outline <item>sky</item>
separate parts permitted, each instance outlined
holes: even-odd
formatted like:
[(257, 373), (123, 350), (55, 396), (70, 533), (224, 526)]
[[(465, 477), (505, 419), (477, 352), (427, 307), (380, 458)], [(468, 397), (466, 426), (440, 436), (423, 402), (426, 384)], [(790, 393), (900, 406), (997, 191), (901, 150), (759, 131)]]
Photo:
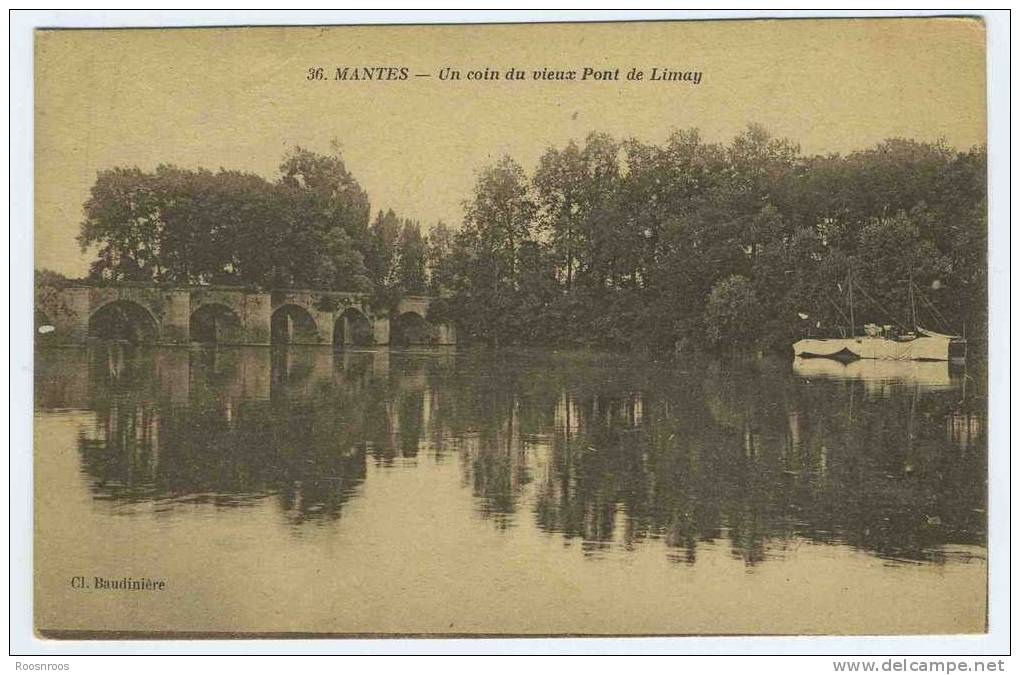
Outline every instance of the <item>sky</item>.
[[(513, 25), (314, 27), (38, 31), (35, 49), (35, 265), (78, 277), (86, 272), (92, 252), (81, 252), (75, 239), (96, 173), (116, 166), (241, 169), (275, 179), (283, 156), (296, 145), (324, 153), (338, 140), (347, 166), (369, 195), (373, 210), (392, 209), (429, 227), (439, 220), (458, 227), (478, 170), (507, 153), (531, 172), (545, 148), (582, 140), (592, 131), (662, 143), (672, 130), (697, 127), (707, 141), (727, 142), (752, 122), (799, 143), (806, 154), (853, 151), (896, 137), (946, 141), (961, 150), (985, 142), (985, 34), (980, 20), (958, 19), (785, 20)], [(331, 78), (337, 67), (407, 67), (408, 79), (388, 81), (338, 81)], [(619, 70), (619, 80), (549, 81), (531, 79), (534, 69), (580, 70)], [(650, 81), (651, 68), (701, 72), (701, 83)], [(499, 80), (468, 80), (468, 72), (487, 69), (501, 73)], [(503, 79), (510, 67), (526, 71), (525, 81)], [(460, 70), (461, 80), (440, 80), (443, 67)], [(632, 67), (647, 73), (641, 82), (625, 79)], [(324, 80), (308, 80), (309, 68), (323, 68)]]

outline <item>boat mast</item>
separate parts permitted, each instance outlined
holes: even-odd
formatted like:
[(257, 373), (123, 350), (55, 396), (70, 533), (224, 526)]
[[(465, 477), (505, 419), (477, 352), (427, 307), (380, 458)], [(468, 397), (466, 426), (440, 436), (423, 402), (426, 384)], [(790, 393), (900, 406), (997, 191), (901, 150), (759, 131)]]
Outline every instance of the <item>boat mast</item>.
[(909, 296), (910, 297), (912, 325), (911, 328), (912, 331), (917, 329), (916, 307), (914, 297), (914, 285), (912, 281), (912, 270), (908, 274)]
[(849, 298), (850, 320), (850, 338), (854, 337), (855, 331), (854, 320), (853, 297), (853, 288), (852, 267), (848, 266), (848, 284)]

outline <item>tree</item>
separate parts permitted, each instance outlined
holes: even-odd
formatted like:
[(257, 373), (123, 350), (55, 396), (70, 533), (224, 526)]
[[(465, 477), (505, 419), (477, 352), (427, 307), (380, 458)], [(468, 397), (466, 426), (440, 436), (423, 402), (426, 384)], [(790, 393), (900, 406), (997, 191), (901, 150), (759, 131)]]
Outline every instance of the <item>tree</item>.
[(370, 213), (368, 196), (347, 169), (341, 156), (338, 144), (335, 140), (332, 144), (333, 154), (323, 155), (297, 147), (286, 157), (280, 167), (281, 178), (278, 183), (305, 195), (303, 215), (309, 219), (309, 224), (324, 230), (336, 228), (342, 229), (350, 239), (361, 244), (367, 236)]
[(280, 234), (276, 229), (282, 217), (273, 185), (256, 175), (224, 170), (215, 173), (202, 169), (192, 171), (164, 165), (158, 167), (153, 178), (154, 189), (158, 197), (162, 237), (160, 248), (163, 281), (182, 284), (200, 283), (264, 283), (267, 270), (272, 268), (271, 252), (278, 249)]
[(463, 276), (466, 293), (462, 296), (468, 320), (461, 322), (477, 336), (494, 343), (499, 341), (499, 336), (513, 334), (513, 319), (509, 314), (512, 294), (516, 291), (519, 247), (532, 236), (535, 206), (531, 198), (523, 169), (508, 156), (479, 172), (472, 199), (465, 204), (465, 228), (457, 244), (465, 249), (461, 259), (460, 272)]
[(380, 210), (370, 228), (369, 237), (369, 242), (365, 249), (365, 263), (369, 277), (376, 288), (387, 287), (394, 283), (395, 267), (397, 256), (398, 239), (401, 233), (401, 223), (395, 212), (391, 209), (385, 212)]
[(585, 204), (586, 169), (582, 155), (576, 144), (572, 140), (562, 151), (549, 147), (541, 157), (533, 180), (542, 226), (551, 233), (551, 250), (563, 269), (567, 291), (572, 288), (576, 265), (581, 250), (585, 248), (581, 223)]
[[(932, 241), (924, 239), (914, 220), (905, 213), (901, 212), (892, 217), (871, 220), (860, 232), (857, 258), (854, 271), (855, 287), (862, 289), (859, 300), (862, 310), (857, 312), (857, 317), (866, 316), (876, 323), (890, 322), (911, 330), (915, 328), (914, 316), (919, 306), (921, 310), (918, 322), (931, 324), (931, 320), (939, 321), (919, 296), (912, 299), (912, 288), (937, 290), (950, 271), (949, 261), (939, 253)], [(951, 330), (951, 326), (938, 326), (943, 330)]]
[(163, 271), (160, 262), (163, 227), (160, 210), (160, 201), (154, 188), (154, 177), (135, 168), (114, 168), (99, 173), (91, 191), (90, 199), (84, 205), (85, 214), (78, 240), (83, 251), (94, 246), (98, 247), (96, 258), (90, 267), (90, 276), (118, 281), (131, 280), (159, 280)]
[(426, 256), (427, 252), (426, 241), (422, 235), (420, 225), (415, 221), (405, 220), (398, 241), (397, 284), (405, 292), (411, 294), (423, 294), (427, 290), (426, 267)]
[(461, 337), (486, 341), (667, 349), (680, 340), (715, 347), (754, 343), (783, 348), (805, 334), (848, 323), (844, 308), (848, 273), (855, 277), (856, 319), (911, 325), (915, 308), (923, 325), (979, 338), (986, 321), (987, 150), (980, 146), (961, 153), (944, 144), (894, 139), (846, 155), (802, 156), (797, 145), (754, 124), (725, 144), (705, 142), (696, 129), (676, 131), (661, 145), (591, 133), (583, 141), (545, 149), (531, 177), (511, 157), (502, 157), (479, 172), (459, 230), (438, 223), (426, 238), (417, 222), (381, 209), (370, 225), (368, 197), (347, 168), (336, 146), (325, 155), (298, 148), (284, 158), (276, 181), (241, 172), (160, 166), (153, 172), (120, 167), (99, 173), (87, 204), (79, 242), (96, 253), (91, 277), (181, 284), (235, 283), (370, 291), (386, 307), (402, 293), (436, 293), (448, 298), (436, 311), (459, 324)]
[(441, 295), (453, 288), (454, 282), (454, 271), (452, 263), (454, 252), (454, 233), (441, 220), (432, 229), (427, 238), (427, 262), (430, 293)]
[(101, 171), (87, 203), (78, 240), (83, 250), (95, 248), (98, 252), (89, 272), (93, 278), (184, 284), (238, 283), (268, 286), (307, 286), (343, 290), (369, 290), (371, 286), (362, 251), (370, 244), (367, 227), (368, 198), (337, 155), (320, 155), (298, 148), (283, 161), (280, 178), (273, 184), (254, 174), (232, 171), (189, 170), (162, 164), (149, 174), (136, 168)]
[(670, 349), (678, 339), (686, 338), (700, 342), (704, 340), (700, 326), (705, 300), (714, 281), (723, 275), (740, 270), (731, 261), (735, 258), (740, 262), (744, 254), (724, 238), (720, 241), (719, 214), (712, 200), (717, 185), (727, 174), (725, 149), (718, 145), (705, 143), (696, 129), (674, 132), (662, 147), (629, 140), (624, 145), (627, 172), (618, 191), (619, 241), (616, 245), (619, 257), (634, 268), (633, 276), (639, 280), (641, 316), (634, 317), (635, 324), (646, 327), (634, 342), (658, 349)]
[(334, 155), (320, 155), (298, 147), (285, 159), (280, 168), (281, 176), (277, 184), (287, 212), (286, 225), (288, 230), (283, 249), (285, 266), (294, 285), (313, 286), (339, 290), (369, 290), (372, 285), (362, 252), (368, 247), (369, 202), (366, 194), (347, 169), (334, 142)]
[(522, 167), (509, 157), (505, 156), (493, 165), (483, 170), (477, 178), (473, 199), (465, 205), (465, 229), (478, 239), (479, 243), (491, 256), (497, 268), (496, 275), (510, 280), (514, 279), (518, 245), (531, 236), (535, 206), (530, 197), (526, 178)]
[(762, 308), (761, 321), (757, 331), (761, 344), (776, 348), (788, 347), (791, 336), (809, 334), (821, 334), (835, 325), (845, 325), (847, 321), (838, 313), (847, 311), (841, 308), (841, 303), (833, 304), (839, 282), (845, 282), (848, 265), (845, 256), (832, 256), (819, 233), (813, 228), (799, 227), (790, 236), (772, 239), (763, 244), (754, 262), (752, 281), (756, 298)]
[(743, 276), (732, 275), (714, 285), (708, 299), (705, 310), (705, 329), (708, 342), (714, 347), (751, 345), (757, 341), (757, 329), (761, 312), (756, 295), (750, 281)]

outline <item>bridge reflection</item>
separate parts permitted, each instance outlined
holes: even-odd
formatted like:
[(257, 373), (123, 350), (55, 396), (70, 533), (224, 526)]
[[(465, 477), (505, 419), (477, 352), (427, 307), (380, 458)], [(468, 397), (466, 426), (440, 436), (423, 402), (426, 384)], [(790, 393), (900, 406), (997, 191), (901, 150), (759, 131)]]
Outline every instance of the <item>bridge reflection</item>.
[(36, 368), (36, 407), (41, 410), (79, 409), (92, 412), (96, 424), (84, 427), (78, 440), (83, 469), (96, 500), (150, 502), (161, 510), (196, 501), (236, 507), (258, 500), (275, 500), (294, 526), (338, 518), (347, 502), (358, 494), (371, 466), (397, 470), (423, 462), (456, 461), (478, 516), (502, 530), (531, 525), (595, 557), (615, 545), (630, 549), (650, 540), (662, 542), (673, 561), (694, 564), (703, 541), (728, 540), (733, 556), (755, 566), (801, 538), (849, 545), (892, 559), (941, 560), (948, 544), (984, 544), (986, 451), (983, 397), (976, 391), (963, 392), (959, 378), (933, 383), (887, 376), (880, 391), (861, 377), (808, 377), (785, 362), (735, 367), (712, 359), (670, 366), (586, 355), (462, 352), (304, 348), (148, 349), (101, 344), (87, 349), (42, 351)]

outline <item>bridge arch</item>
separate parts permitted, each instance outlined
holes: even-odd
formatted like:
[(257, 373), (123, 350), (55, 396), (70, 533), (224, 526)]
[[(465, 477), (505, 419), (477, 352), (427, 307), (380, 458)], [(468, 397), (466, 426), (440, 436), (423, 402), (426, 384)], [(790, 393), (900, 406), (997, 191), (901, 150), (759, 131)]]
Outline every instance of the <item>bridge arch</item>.
[(273, 311), (271, 319), (271, 341), (275, 344), (318, 344), (320, 340), (318, 325), (309, 311), (300, 305), (287, 303), (279, 306)]
[(192, 312), (189, 321), (189, 338), (191, 342), (208, 343), (220, 343), (235, 344), (241, 342), (242, 332), (242, 322), (236, 311), (225, 304), (216, 302), (210, 302), (201, 305)]
[(91, 313), (88, 322), (88, 337), (134, 343), (155, 343), (158, 336), (158, 323), (149, 310), (139, 303), (130, 300), (118, 299), (102, 305)]
[(391, 319), (390, 336), (390, 344), (399, 346), (428, 344), (432, 342), (429, 324), (421, 314), (416, 311), (406, 311)]
[(333, 339), (334, 347), (346, 346), (365, 346), (373, 344), (374, 336), (371, 322), (363, 312), (354, 307), (347, 307), (336, 319), (334, 324)]

